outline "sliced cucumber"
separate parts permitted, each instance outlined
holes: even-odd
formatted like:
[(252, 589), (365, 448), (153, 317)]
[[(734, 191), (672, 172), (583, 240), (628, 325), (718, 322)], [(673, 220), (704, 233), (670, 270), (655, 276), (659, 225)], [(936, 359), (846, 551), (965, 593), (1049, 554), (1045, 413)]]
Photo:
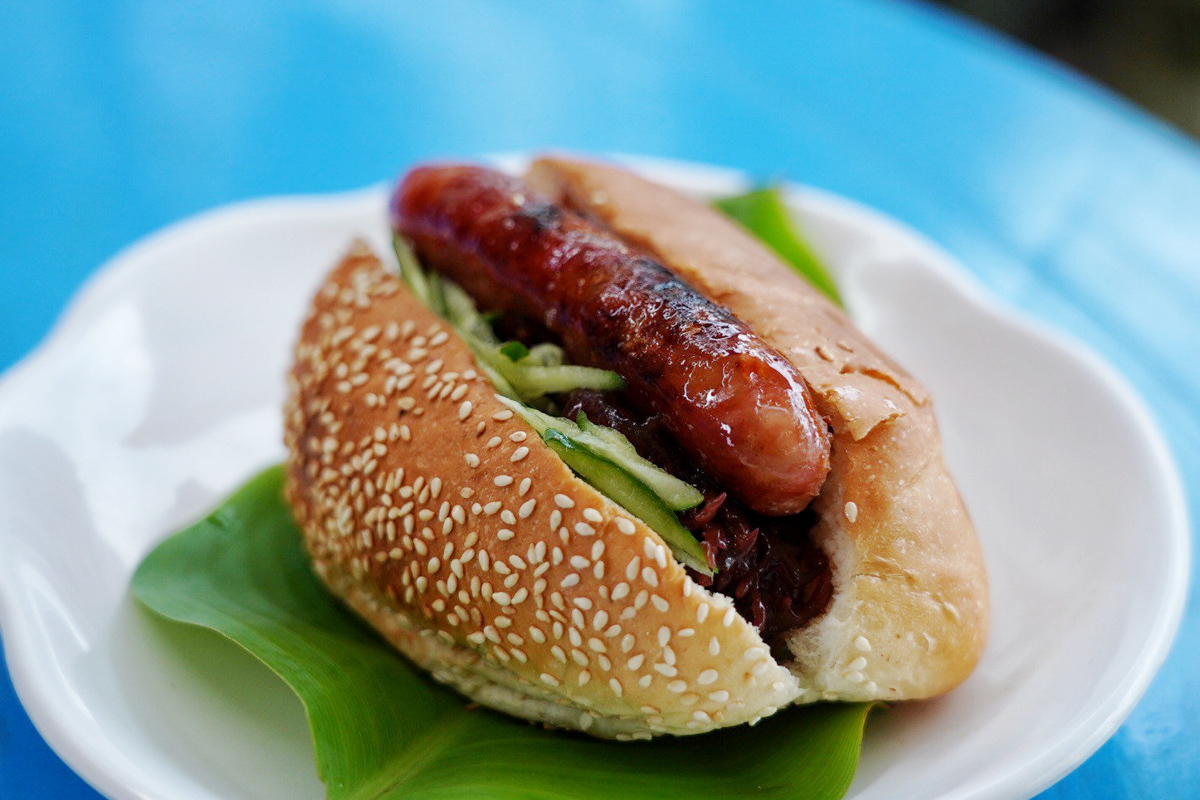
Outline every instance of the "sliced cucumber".
[(500, 367), (500, 370), (523, 397), (533, 398), (549, 394), (563, 393), (578, 389), (617, 390), (626, 388), (624, 380), (615, 372), (596, 368), (573, 365), (550, 366), (529, 366), (522, 364)]
[(580, 477), (659, 534), (671, 549), (674, 556), (680, 563), (706, 575), (713, 575), (700, 543), (679, 521), (671, 510), (644, 484), (621, 467), (573, 441), (557, 429), (547, 428), (542, 435), (548, 446)]
[(548, 430), (554, 430), (625, 470), (648, 488), (671, 510), (680, 511), (694, 507), (703, 501), (703, 494), (689, 484), (679, 479), (638, 455), (632, 444), (619, 431), (592, 423), (583, 415), (582, 420), (588, 427), (584, 428), (568, 419), (551, 416), (503, 399), (500, 400), (521, 416), (542, 436)]
[(444, 315), (444, 309), (434, 305), (431, 296), (431, 292), (427, 275), (420, 265), (408, 241), (396, 234), (393, 238), (393, 246), (400, 268), (400, 277), (420, 301), (440, 315)]
[(543, 343), (536, 345), (530, 349), (527, 356), (521, 360), (523, 364), (534, 366), (552, 367), (564, 365), (564, 352), (561, 347), (551, 343)]

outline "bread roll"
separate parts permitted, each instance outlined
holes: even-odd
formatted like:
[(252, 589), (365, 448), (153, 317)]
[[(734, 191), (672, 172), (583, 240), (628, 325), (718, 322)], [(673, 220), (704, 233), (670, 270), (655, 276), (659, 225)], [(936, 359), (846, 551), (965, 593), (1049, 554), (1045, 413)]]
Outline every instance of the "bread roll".
[(689, 734), (761, 719), (790, 704), (826, 700), (900, 700), (940, 695), (965, 679), (981, 655), (987, 628), (987, 584), (973, 528), (944, 463), (930, 399), (922, 387), (867, 340), (848, 319), (743, 230), (716, 211), (615, 167), (557, 158), (535, 162), (530, 182), (655, 255), (682, 279), (750, 325), (800, 370), (833, 432), (832, 470), (814, 505), (821, 519), (810, 534), (830, 558), (835, 595), (825, 613), (776, 642), (775, 654), (727, 598), (695, 584), (656, 533), (575, 476), (526, 423), (502, 404), (456, 331), (413, 297), (394, 272), (357, 244), (317, 292), (297, 345), (285, 418), (289, 456), (287, 492), (317, 573), (327, 586), (418, 665), (481, 704), (532, 720), (618, 740)]

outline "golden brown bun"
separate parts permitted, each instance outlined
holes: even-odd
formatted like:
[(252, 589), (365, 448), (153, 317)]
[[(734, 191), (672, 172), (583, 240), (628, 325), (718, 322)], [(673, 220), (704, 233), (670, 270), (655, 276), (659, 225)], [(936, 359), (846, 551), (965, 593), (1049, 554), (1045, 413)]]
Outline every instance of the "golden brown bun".
[[(817, 502), (823, 518), (814, 535), (832, 557), (836, 594), (828, 613), (789, 639), (796, 661), (782, 666), (728, 599), (693, 584), (655, 533), (573, 475), (526, 424), (501, 405), (462, 341), (365, 248), (357, 245), (319, 291), (300, 334), (285, 420), (289, 459), (287, 491), (316, 569), (326, 584), (417, 663), (479, 702), (517, 715), (606, 737), (637, 738), (656, 733), (688, 734), (755, 720), (791, 703), (835, 696), (850, 699), (924, 697), (961, 682), (978, 658), (986, 630), (986, 587), (974, 533), (944, 467), (929, 400), (915, 382), (876, 351), (847, 321), (737, 227), (697, 204), (610, 168), (557, 161), (538, 167), (539, 182), (607, 201), (587, 207), (657, 252), (692, 285), (728, 306), (792, 359), (812, 384), (835, 431), (832, 475)], [(689, 241), (670, 208), (685, 216), (700, 214), (705, 233)], [(638, 235), (639, 222), (658, 214), (661, 231)]]

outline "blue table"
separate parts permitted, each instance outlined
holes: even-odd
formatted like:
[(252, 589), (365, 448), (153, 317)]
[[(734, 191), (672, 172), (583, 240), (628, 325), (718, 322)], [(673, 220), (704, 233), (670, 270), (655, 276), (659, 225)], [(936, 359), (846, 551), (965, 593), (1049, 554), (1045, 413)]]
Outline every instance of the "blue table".
[[(20, 359), (44, 336), (71, 295), (101, 262), (138, 237), (193, 212), (252, 196), (347, 189), (389, 178), (409, 162), (428, 157), (547, 146), (594, 151), (626, 151), (726, 164), (825, 187), (874, 205), (922, 230), (954, 253), (1001, 299), (1085, 341), (1112, 361), (1150, 401), (1184, 471), (1192, 508), (1200, 504), (1200, 148), (1069, 71), (920, 4), (821, 0), (752, 9), (712, 3), (466, 5), (334, 1), (166, 4), (140, 0), (104, 5), (78, 0), (0, 4), (0, 370)], [(1200, 593), (1195, 588), (1174, 652), (1142, 703), (1110, 742), (1044, 798), (1194, 797), (1200, 781)], [(0, 798), (96, 797), (41, 741), (0, 671)]]

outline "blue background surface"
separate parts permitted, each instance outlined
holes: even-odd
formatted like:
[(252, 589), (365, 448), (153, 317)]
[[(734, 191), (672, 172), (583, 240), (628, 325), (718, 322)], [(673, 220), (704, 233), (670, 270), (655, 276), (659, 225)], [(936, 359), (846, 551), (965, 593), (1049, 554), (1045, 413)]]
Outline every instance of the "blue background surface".
[[(546, 147), (643, 153), (740, 167), (762, 177), (785, 177), (846, 194), (902, 219), (950, 249), (1000, 299), (1082, 339), (1116, 365), (1151, 403), (1184, 473), (1190, 505), (1200, 502), (1200, 148), (1086, 81), (1004, 41), (922, 5), (842, 0), (753, 5), (659, 0), (642, 3), (392, 3), (343, 0), (173, 3), (46, 1), (0, 4), (0, 370), (34, 348), (87, 276), (123, 245), (187, 214), (251, 196), (347, 189), (391, 178), (407, 164), (427, 157)], [(1200, 609), (1194, 587), (1176, 647), (1145, 698), (1115, 737), (1084, 765), (1045, 794), (1046, 798), (1181, 797), (1200, 794)], [(89, 798), (97, 796), (42, 744), (0, 669), (0, 798)]]

